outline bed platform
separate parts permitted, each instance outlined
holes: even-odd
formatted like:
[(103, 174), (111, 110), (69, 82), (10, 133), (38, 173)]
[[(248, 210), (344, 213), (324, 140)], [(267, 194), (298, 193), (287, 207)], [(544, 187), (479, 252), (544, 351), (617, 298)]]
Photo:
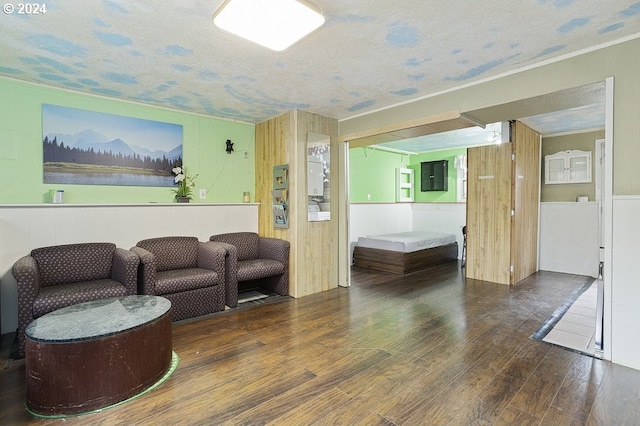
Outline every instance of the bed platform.
[(401, 233), (362, 237), (358, 238), (358, 244), (354, 249), (353, 260), (355, 266), (363, 268), (398, 274), (404, 274), (417, 271), (441, 264), (458, 260), (458, 246), (454, 235), (432, 232), (413, 231)]

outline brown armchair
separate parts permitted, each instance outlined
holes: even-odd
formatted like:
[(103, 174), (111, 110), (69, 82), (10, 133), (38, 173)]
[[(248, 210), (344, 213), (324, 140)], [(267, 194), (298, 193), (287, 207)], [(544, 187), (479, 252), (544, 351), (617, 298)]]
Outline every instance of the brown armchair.
[(138, 294), (163, 296), (172, 302), (172, 320), (175, 321), (225, 310), (224, 286), (226, 250), (219, 246), (201, 242), (195, 237), (173, 236), (148, 239), (140, 241), (131, 250), (140, 257), (140, 265), (138, 281)]
[(257, 285), (281, 295), (288, 295), (289, 285), (289, 257), (290, 245), (288, 241), (275, 238), (263, 237), (253, 232), (237, 232), (210, 236), (210, 242), (224, 243), (235, 248), (228, 251), (227, 262), (227, 306), (236, 307), (238, 303), (238, 282), (255, 281)]
[(25, 345), (25, 330), (29, 323), (45, 314), (70, 305), (110, 297), (133, 295), (137, 293), (137, 273), (139, 262), (138, 256), (130, 251), (116, 247), (114, 243), (99, 242), (62, 245), (33, 249), (30, 254), (19, 259), (12, 267), (12, 273), (17, 282), (18, 298), (18, 357), (24, 357)]

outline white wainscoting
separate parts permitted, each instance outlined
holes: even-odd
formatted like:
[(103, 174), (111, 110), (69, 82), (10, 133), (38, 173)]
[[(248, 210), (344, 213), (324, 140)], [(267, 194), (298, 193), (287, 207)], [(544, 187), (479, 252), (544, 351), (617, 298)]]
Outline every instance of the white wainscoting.
[(258, 204), (207, 204), (201, 203), (179, 204), (153, 204), (94, 205), (36, 205), (0, 206), (0, 261), (1, 333), (14, 332), (17, 327), (17, 297), (16, 284), (10, 270), (14, 262), (35, 248), (61, 244), (104, 241), (115, 243), (119, 247), (130, 249), (137, 241), (147, 238), (174, 235), (196, 236), (204, 242), (213, 234), (242, 231), (258, 232)]
[[(640, 370), (640, 339), (638, 331), (640, 327), (640, 251), (638, 247), (640, 236), (640, 196), (614, 196), (612, 209), (613, 217), (611, 284), (610, 288), (605, 290), (605, 317), (610, 305), (611, 319), (611, 357), (613, 362), (628, 366)], [(606, 300), (610, 292), (610, 303)], [(607, 328), (605, 322), (605, 333)]]
[(462, 203), (363, 203), (350, 205), (350, 252), (352, 257), (354, 247), (357, 243), (358, 237), (362, 236), (404, 232), (415, 230), (424, 231), (434, 231), (455, 234), (459, 247), (458, 257), (461, 258), (462, 242), (462, 227), (466, 222), (466, 204)]
[(352, 262), (353, 247), (357, 244), (358, 238), (362, 236), (383, 234), (404, 232), (412, 230), (413, 223), (411, 203), (356, 203), (350, 204), (349, 211), (349, 225), (350, 257)]
[(541, 202), (540, 208), (539, 270), (549, 271), (597, 277), (599, 261), (599, 202)]
[(466, 222), (466, 203), (415, 203), (413, 206), (413, 229), (420, 231), (431, 231), (447, 233), (455, 235), (458, 245), (458, 258), (461, 260), (463, 244), (463, 238), (462, 229)]

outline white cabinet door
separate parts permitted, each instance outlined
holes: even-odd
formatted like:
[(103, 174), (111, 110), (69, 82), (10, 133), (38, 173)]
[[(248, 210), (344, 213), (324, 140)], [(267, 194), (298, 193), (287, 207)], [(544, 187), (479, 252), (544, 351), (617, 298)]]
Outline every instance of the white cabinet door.
[(546, 160), (546, 176), (545, 183), (566, 183), (565, 157), (561, 158), (554, 158)]
[(568, 162), (568, 172), (569, 170), (568, 182), (573, 183), (587, 182), (591, 182), (591, 157), (589, 152), (589, 155), (577, 155), (569, 156), (567, 160)]
[(545, 156), (545, 184), (585, 183), (591, 183), (591, 151), (586, 151), (573, 150), (559, 152), (555, 154)]

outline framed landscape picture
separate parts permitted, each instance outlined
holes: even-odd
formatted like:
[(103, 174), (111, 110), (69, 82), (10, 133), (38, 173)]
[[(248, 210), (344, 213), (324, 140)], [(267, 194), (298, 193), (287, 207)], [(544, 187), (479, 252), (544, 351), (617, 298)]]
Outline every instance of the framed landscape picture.
[(43, 161), (44, 183), (61, 184), (144, 186), (175, 186), (171, 169), (182, 164), (183, 133), (181, 125), (115, 115), (46, 104), (43, 104)]

